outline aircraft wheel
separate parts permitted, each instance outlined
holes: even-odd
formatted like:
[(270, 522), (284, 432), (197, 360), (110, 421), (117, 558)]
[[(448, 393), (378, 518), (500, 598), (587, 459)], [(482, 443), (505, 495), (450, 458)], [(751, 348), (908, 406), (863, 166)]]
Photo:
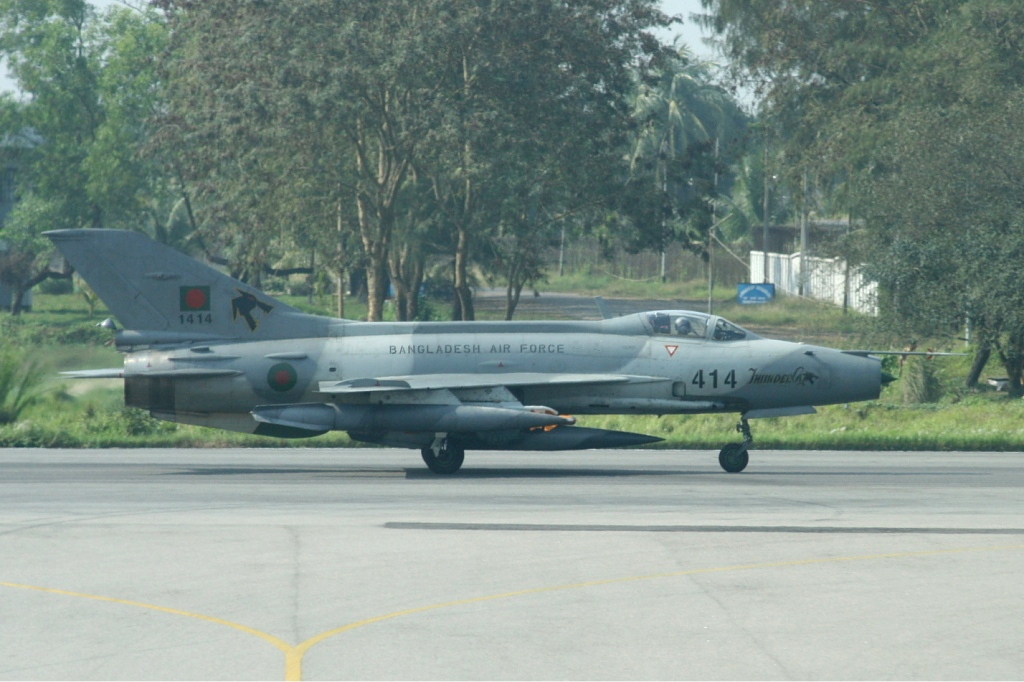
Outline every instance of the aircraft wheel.
[(736, 443), (731, 443), (722, 448), (719, 455), (719, 461), (721, 466), (726, 472), (733, 473), (737, 473), (743, 471), (747, 465), (749, 460), (749, 456), (748, 451), (744, 444)]
[(436, 474), (452, 474), (459, 470), (464, 461), (465, 451), (463, 448), (451, 445), (447, 440), (443, 441), (437, 454), (435, 454), (431, 448), (425, 448), (420, 451), (423, 459), (430, 471)]

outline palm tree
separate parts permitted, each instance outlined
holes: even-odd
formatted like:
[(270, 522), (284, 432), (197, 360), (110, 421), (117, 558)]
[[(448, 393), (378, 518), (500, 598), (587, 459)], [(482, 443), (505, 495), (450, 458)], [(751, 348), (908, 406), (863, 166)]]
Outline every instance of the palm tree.
[[(671, 239), (680, 239), (693, 248), (710, 248), (707, 232), (712, 216), (709, 208), (715, 200), (717, 172), (716, 141), (724, 135), (730, 136), (742, 117), (736, 103), (726, 90), (713, 82), (713, 63), (696, 60), (685, 44), (679, 43), (675, 52), (659, 69), (653, 82), (640, 84), (634, 103), (634, 116), (639, 128), (631, 150), (630, 163), (631, 180), (652, 178), (665, 206), (662, 215), (670, 214), (687, 220), (662, 221), (660, 232), (650, 243), (660, 245), (662, 253), (661, 279), (665, 280), (665, 248)], [(691, 212), (697, 205), (702, 207), (696, 214)]]
[[(708, 141), (723, 132), (736, 109), (736, 104), (725, 90), (712, 82), (713, 63), (696, 60), (685, 45), (680, 44), (675, 53), (660, 69), (656, 83), (639, 85), (634, 107), (634, 116), (641, 126), (631, 153), (631, 169), (635, 171), (646, 158), (663, 160), (683, 158), (692, 145)], [(656, 180), (663, 185), (667, 182), (665, 163), (660, 163)]]

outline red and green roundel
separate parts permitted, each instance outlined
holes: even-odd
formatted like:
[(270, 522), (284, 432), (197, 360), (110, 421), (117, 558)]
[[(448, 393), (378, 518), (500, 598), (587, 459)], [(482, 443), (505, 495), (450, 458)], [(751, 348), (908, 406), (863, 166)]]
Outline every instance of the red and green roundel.
[(294, 368), (288, 363), (279, 363), (272, 366), (268, 372), (267, 379), (270, 388), (279, 392), (285, 392), (294, 388), (297, 382), (297, 374)]
[(210, 311), (210, 286), (182, 286), (180, 289), (180, 310), (183, 312)]

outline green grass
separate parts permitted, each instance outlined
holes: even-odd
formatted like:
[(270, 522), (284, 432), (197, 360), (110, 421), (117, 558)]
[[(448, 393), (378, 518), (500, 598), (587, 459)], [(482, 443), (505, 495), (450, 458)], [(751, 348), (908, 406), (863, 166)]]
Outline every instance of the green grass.
[[(625, 279), (606, 273), (594, 273), (578, 272), (560, 277), (554, 276), (537, 288), (542, 291), (561, 293), (571, 293), (589, 296), (599, 295), (611, 298), (643, 298), (673, 300), (707, 301), (707, 283), (699, 281), (683, 282), (662, 282), (657, 278), (642, 280)], [(728, 301), (735, 297), (736, 292), (735, 287), (715, 287), (714, 301)]]
[(123, 407), (122, 389), (108, 387), (104, 381), (99, 386), (76, 396), (59, 389), (53, 391), (49, 399), (26, 410), (18, 422), (0, 427), (0, 447), (57, 447), (80, 448), (135, 447), (289, 447), (304, 446), (327, 447), (346, 447), (353, 444), (344, 433), (333, 433), (314, 439), (295, 440), (270, 438), (161, 421), (151, 418), (145, 411)]
[[(1024, 401), (982, 394), (956, 404), (933, 404), (910, 406), (887, 402), (874, 402), (821, 407), (816, 415), (755, 420), (751, 422), (755, 449), (915, 450), (969, 450), (1014, 451), (1024, 450)], [(725, 443), (741, 440), (735, 431), (736, 415), (700, 415), (684, 417), (589, 417), (580, 419), (581, 425), (634, 431), (664, 438), (655, 448), (718, 449)]]
[[(817, 415), (752, 421), (756, 449), (978, 450), (1005, 451), (1024, 451), (1024, 401), (992, 393), (978, 393), (959, 401), (910, 406), (884, 401), (822, 407)], [(333, 433), (310, 439), (289, 440), (268, 438), (156, 421), (141, 411), (123, 409), (119, 391), (98, 389), (76, 399), (63, 394), (28, 409), (19, 422), (0, 427), (0, 447), (344, 447), (364, 445), (350, 441), (343, 433)], [(735, 431), (736, 415), (580, 417), (580, 425), (650, 434), (666, 440), (650, 447), (658, 449), (716, 449), (739, 438)]]
[[(335, 296), (331, 295), (307, 297), (303, 296), (295, 296), (279, 293), (271, 293), (274, 298), (306, 313), (329, 317), (336, 317), (337, 301)], [(365, 319), (367, 314), (367, 305), (354, 297), (345, 299), (345, 318), (352, 320)], [(390, 311), (390, 306), (386, 306), (385, 312)]]

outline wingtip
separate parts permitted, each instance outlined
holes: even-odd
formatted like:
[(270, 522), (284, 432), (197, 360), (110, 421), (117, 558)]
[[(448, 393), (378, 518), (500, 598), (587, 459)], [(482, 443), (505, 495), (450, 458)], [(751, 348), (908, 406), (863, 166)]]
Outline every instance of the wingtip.
[(52, 241), (56, 241), (66, 239), (70, 237), (75, 233), (79, 232), (79, 230), (70, 230), (65, 229), (61, 230), (53, 230), (45, 231), (41, 234)]

